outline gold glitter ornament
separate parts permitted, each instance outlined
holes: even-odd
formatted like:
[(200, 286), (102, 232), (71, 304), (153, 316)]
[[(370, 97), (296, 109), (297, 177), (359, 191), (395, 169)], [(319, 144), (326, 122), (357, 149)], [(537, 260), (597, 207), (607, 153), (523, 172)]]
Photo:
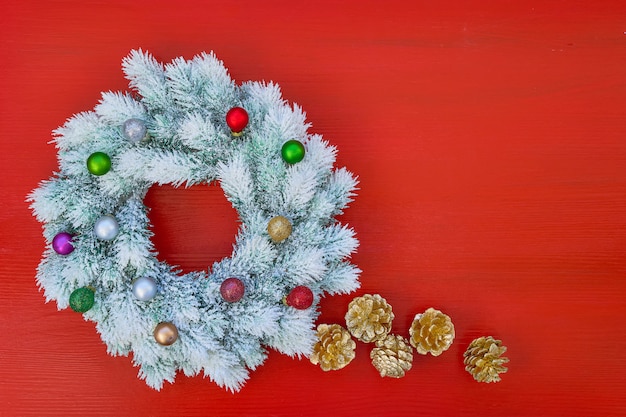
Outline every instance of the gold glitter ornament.
[(414, 319), (409, 330), (411, 345), (416, 348), (417, 352), (424, 355), (430, 353), (434, 356), (438, 356), (450, 347), (455, 337), (455, 331), (454, 326), (449, 316), (433, 308), (429, 308), (423, 313), (417, 314)]
[(347, 328), (352, 335), (358, 339), (367, 343), (383, 339), (387, 336), (391, 329), (394, 316), (391, 306), (378, 294), (373, 295), (369, 294), (362, 295), (364, 296), (354, 298), (350, 303), (345, 317)]
[(509, 362), (509, 358), (500, 356), (506, 352), (507, 348), (501, 344), (502, 342), (493, 338), (492, 336), (483, 336), (472, 341), (464, 354), (464, 359), (465, 369), (473, 376), (476, 381), (485, 383), (498, 382), (501, 380), (499, 374), (507, 372), (508, 368), (504, 367), (503, 364)]
[(346, 366), (354, 359), (356, 344), (346, 329), (337, 324), (320, 324), (317, 328), (317, 336), (318, 340), (313, 347), (313, 351), (310, 357), (310, 362), (316, 365), (319, 364), (323, 371), (338, 370)]
[(271, 239), (274, 243), (279, 243), (289, 237), (292, 231), (292, 226), (289, 220), (283, 216), (276, 216), (268, 222), (267, 230), (269, 235)]
[(370, 353), (373, 365), (379, 372), (382, 377), (388, 377), (399, 378), (405, 376), (405, 372), (411, 369), (413, 357), (411, 346), (406, 339), (399, 335), (388, 335), (382, 340), (375, 341), (376, 346)]

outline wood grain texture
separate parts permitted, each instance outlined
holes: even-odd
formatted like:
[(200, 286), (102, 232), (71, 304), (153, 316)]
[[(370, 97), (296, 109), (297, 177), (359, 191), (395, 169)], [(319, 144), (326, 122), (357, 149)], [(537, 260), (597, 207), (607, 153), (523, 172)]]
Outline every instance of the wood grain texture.
[[(0, 5), (0, 129), (1, 209), (0, 214), (0, 416), (316, 415), (567, 416), (626, 416), (626, 329), (624, 324), (626, 287), (626, 6), (623, 1), (479, 1), (426, 1), (272, 2), (58, 1), (36, 2), (9, 0)], [(57, 312), (37, 290), (33, 277), (44, 247), (39, 225), (32, 217), (23, 198), (57, 168), (50, 132), (75, 112), (93, 109), (102, 91), (127, 88), (120, 69), (121, 58), (139, 46), (163, 61), (214, 49), (236, 80), (275, 80), (287, 99), (304, 106), (313, 128), (340, 149), (338, 161), (360, 176), (360, 195), (341, 219), (356, 228), (361, 244), (354, 261), (363, 271), (361, 293), (381, 293), (395, 308), (394, 332), (406, 336), (413, 315), (433, 305), (452, 316), (458, 335), (451, 349), (438, 358), (418, 357), (405, 379), (381, 379), (369, 362), (369, 345), (359, 344), (355, 361), (342, 371), (326, 374), (310, 363), (273, 353), (238, 395), (228, 394), (203, 378), (178, 376), (176, 383), (156, 393), (139, 380), (129, 358), (109, 358), (92, 324), (68, 311)], [(236, 217), (218, 194), (197, 188), (185, 191), (164, 188), (151, 191), (149, 199), (161, 256), (191, 270), (228, 254)], [(510, 369), (499, 384), (477, 384), (462, 368), (462, 353), (473, 338), (489, 333), (509, 347)], [(323, 299), (320, 322), (340, 322), (353, 295)]]

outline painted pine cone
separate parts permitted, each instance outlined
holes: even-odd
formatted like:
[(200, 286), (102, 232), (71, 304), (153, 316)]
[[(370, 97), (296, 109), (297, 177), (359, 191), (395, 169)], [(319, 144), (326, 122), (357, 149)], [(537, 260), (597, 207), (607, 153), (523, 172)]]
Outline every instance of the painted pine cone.
[(355, 353), (356, 343), (351, 337), (349, 332), (341, 326), (337, 324), (320, 324), (317, 328), (317, 336), (318, 340), (313, 347), (313, 351), (310, 357), (310, 361), (315, 365), (319, 364), (322, 370), (327, 371), (341, 369), (350, 363), (355, 357)]
[(472, 341), (464, 354), (464, 363), (468, 372), (473, 376), (476, 381), (488, 383), (501, 381), (499, 374), (507, 372), (508, 368), (504, 367), (503, 364), (509, 362), (509, 358), (500, 356), (506, 352), (507, 348), (501, 345), (501, 340), (496, 340), (490, 336), (483, 336)]
[(451, 346), (455, 336), (455, 331), (454, 326), (449, 316), (433, 308), (429, 308), (423, 313), (417, 314), (414, 319), (409, 330), (411, 345), (416, 348), (417, 352), (424, 355), (430, 353), (434, 356), (438, 356)]
[(347, 328), (353, 336), (362, 341), (367, 343), (385, 338), (391, 329), (394, 316), (391, 306), (378, 294), (372, 295), (366, 294), (362, 296), (354, 298), (350, 303), (345, 317)]
[(411, 370), (413, 357), (412, 348), (406, 339), (398, 335), (388, 335), (385, 339), (376, 341), (376, 347), (371, 351), (370, 355), (373, 365), (379, 372), (382, 377), (388, 377), (399, 378), (404, 376), (406, 371)]

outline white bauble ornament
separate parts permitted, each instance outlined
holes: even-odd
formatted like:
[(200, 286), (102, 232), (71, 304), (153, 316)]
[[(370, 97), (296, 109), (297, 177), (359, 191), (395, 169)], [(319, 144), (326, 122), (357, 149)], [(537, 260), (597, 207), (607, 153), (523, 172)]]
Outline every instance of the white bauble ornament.
[(148, 301), (155, 297), (157, 291), (157, 287), (156, 283), (152, 278), (146, 277), (140, 277), (133, 282), (132, 292), (138, 300), (143, 301)]
[(109, 241), (114, 239), (118, 235), (119, 231), (119, 226), (117, 220), (113, 216), (109, 215), (104, 215), (98, 219), (95, 223), (94, 227), (94, 231), (97, 237), (102, 240)]

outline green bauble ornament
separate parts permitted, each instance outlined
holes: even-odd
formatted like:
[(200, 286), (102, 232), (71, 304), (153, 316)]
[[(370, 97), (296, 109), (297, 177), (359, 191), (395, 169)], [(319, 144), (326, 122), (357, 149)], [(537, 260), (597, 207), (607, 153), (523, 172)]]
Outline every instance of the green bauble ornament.
[(305, 154), (305, 150), (304, 146), (301, 142), (291, 139), (293, 140), (289, 140), (283, 144), (281, 151), (282, 158), (289, 164), (294, 164), (300, 162), (304, 158)]
[(86, 287), (82, 287), (75, 290), (71, 293), (69, 300), (70, 307), (76, 312), (84, 313), (93, 307), (94, 303), (94, 291), (90, 288)]
[(105, 153), (101, 152), (95, 152), (90, 155), (87, 160), (87, 167), (90, 173), (98, 176), (106, 174), (110, 170), (111, 166), (111, 160), (109, 156)]

